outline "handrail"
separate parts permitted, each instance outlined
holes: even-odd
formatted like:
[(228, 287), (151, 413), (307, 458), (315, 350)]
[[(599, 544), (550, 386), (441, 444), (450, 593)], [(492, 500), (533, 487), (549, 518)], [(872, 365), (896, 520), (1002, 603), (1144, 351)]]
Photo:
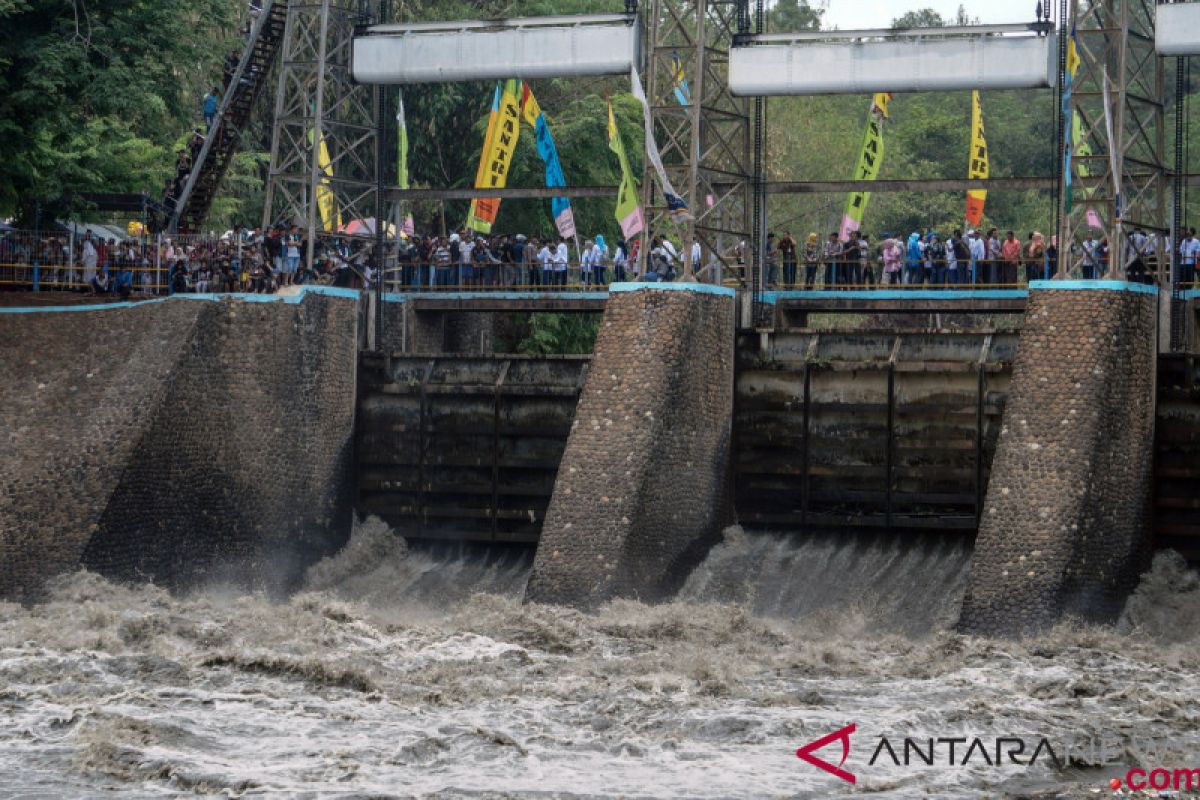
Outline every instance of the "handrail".
[(228, 83), (212, 128), (207, 134), (204, 143), (192, 164), (188, 179), (183, 190), (175, 202), (175, 208), (168, 230), (172, 233), (178, 232), (178, 224), (198, 180), (201, 166), (206, 162), (210, 150), (226, 121), (227, 112), (257, 43), (263, 26), (267, 23), (274, 2), (281, 2), (285, 0), (268, 0), (254, 23), (238, 64)]

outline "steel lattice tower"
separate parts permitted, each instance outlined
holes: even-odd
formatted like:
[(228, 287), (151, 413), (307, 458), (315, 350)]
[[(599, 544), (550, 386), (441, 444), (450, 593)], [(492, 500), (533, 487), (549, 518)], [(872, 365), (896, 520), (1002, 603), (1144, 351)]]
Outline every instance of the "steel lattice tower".
[[(276, 95), (270, 170), (264, 214), (264, 226), (286, 218), (308, 232), (309, 246), (305, 259), (311, 265), (315, 238), (331, 232), (325, 229), (316, 199), (319, 190), (329, 189), (334, 199), (335, 217), (343, 222), (376, 216), (377, 167), (382, 157), (377, 131), (379, 88), (353, 82), (350, 67), (354, 27), (377, 19), (377, 3), (366, 5), (349, 0), (289, 0)], [(327, 167), (321, 163), (318, 144), (323, 141), (328, 154)]]
[[(645, 15), (647, 49), (645, 82), (656, 137), (668, 176), (685, 200), (695, 220), (677, 224), (670, 220), (649, 162), (646, 166), (642, 189), (642, 203), (647, 212), (649, 231), (660, 235), (674, 229), (682, 240), (685, 260), (690, 256), (692, 242), (698, 240), (706, 254), (714, 253), (727, 263), (740, 242), (750, 243), (751, 181), (751, 121), (749, 100), (732, 96), (728, 86), (728, 50), (738, 29), (738, 0), (652, 0)], [(691, 103), (684, 107), (675, 97), (674, 65), (677, 57), (690, 87)], [(642, 247), (642, 259), (649, 248)]]
[[(1169, 222), (1167, 169), (1165, 165), (1165, 93), (1163, 59), (1155, 53), (1155, 4), (1150, 0), (1072, 0), (1072, 16), (1077, 34), (1080, 63), (1074, 79), (1069, 112), (1080, 115), (1082, 138), (1092, 153), (1081, 157), (1075, 145), (1072, 160), (1073, 206), (1061, 216), (1059, 277), (1082, 265), (1082, 252), (1067, 244), (1076, 244), (1086, 236), (1088, 209), (1097, 211), (1110, 244), (1110, 276), (1123, 279), (1125, 245), (1136, 226), (1158, 235), (1160, 243), (1168, 231)], [(1120, 216), (1116, 209), (1117, 174), (1111, 165), (1105, 113), (1104, 74), (1107, 73), (1114, 142), (1120, 189)], [(1064, 123), (1069, 132), (1071, 116)]]

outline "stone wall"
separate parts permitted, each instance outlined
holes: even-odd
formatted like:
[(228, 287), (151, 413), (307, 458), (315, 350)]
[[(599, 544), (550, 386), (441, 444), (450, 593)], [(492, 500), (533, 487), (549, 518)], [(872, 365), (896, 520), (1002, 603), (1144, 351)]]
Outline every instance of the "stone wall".
[(11, 428), (0, 457), (7, 474), (0, 502), (0, 596), (30, 598), (48, 575), (85, 566), (117, 578), (151, 579), (175, 586), (214, 579), (247, 582), (270, 589), (289, 586), (306, 562), (339, 546), (348, 535), (353, 499), (351, 455), (356, 363), (356, 300), (308, 293), (297, 303), (178, 299), (96, 311), (0, 315), (0, 371), (18, 378), (2, 388)]
[(730, 468), (733, 391), (735, 299), (732, 292), (698, 285), (624, 285), (615, 286), (603, 318), (593, 358), (555, 485), (526, 594), (527, 601), (590, 607), (614, 597), (633, 597), (652, 602), (671, 596), (716, 539), (731, 516)]
[(427, 310), (417, 312), (403, 294), (385, 302), (383, 311), (384, 325), (382, 341), (384, 351), (399, 354), (459, 354), (490, 355), (493, 350), (494, 314), (489, 312)]
[(1066, 615), (1097, 622), (1114, 619), (1144, 566), (1148, 553), (1149, 505), (1153, 455), (1156, 296), (1127, 285), (1104, 282), (1071, 282), (1063, 287), (1031, 290), (998, 447), (973, 557), (971, 577), (959, 624), (965, 632), (990, 635), (1018, 635), (1042, 630)]

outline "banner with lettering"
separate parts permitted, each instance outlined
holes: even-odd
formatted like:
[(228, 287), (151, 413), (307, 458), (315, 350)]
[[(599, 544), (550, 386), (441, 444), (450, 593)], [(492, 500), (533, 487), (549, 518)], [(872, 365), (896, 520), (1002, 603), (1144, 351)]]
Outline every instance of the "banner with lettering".
[(641, 209), (638, 203), (638, 188), (629, 166), (626, 152), (618, 130), (610, 101), (607, 105), (608, 117), (608, 140), (610, 150), (617, 156), (621, 170), (621, 179), (615, 215), (625, 238), (630, 239), (644, 229), (644, 221)]
[[(972, 180), (986, 180), (989, 176), (989, 165), (986, 140), (979, 91), (972, 91), (972, 121), (971, 125), (972, 137), (969, 163), (968, 178)], [(966, 222), (972, 226), (979, 226), (983, 216), (987, 193), (986, 190), (973, 189), (967, 192), (966, 213)]]
[[(520, 81), (507, 79), (502, 86), (498, 83), (495, 92), (486, 137), (474, 188), (504, 188), (520, 131)], [(472, 201), (466, 225), (477, 232), (490, 233), (497, 216), (500, 203), (500, 198), (485, 198)]]
[[(892, 98), (892, 93), (878, 93), (874, 95), (868, 116), (862, 151), (854, 172), (853, 180), (872, 181), (877, 178), (884, 151), (882, 123), (888, 116), (888, 103)], [(849, 194), (840, 231), (840, 238), (843, 242), (849, 239), (850, 234), (859, 231), (870, 193), (866, 191), (856, 191)]]
[[(522, 91), (521, 106), (524, 121), (535, 129), (537, 149), (545, 165), (545, 184), (550, 188), (566, 186), (565, 177), (549, 126), (529, 86), (524, 83)], [(552, 214), (560, 236), (569, 239), (577, 235), (571, 204), (567, 197), (553, 197), (551, 201)]]

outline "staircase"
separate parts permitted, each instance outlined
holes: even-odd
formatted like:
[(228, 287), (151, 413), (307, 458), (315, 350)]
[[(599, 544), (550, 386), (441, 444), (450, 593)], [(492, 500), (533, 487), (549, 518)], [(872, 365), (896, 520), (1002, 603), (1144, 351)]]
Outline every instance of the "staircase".
[(228, 167), (239, 148), (243, 132), (250, 121), (253, 109), (282, 44), (287, 13), (287, 0), (275, 0), (264, 4), (264, 9), (255, 22), (237, 68), (224, 92), (216, 120), (192, 166), (189, 178), (176, 204), (175, 213), (170, 222), (170, 230), (183, 233), (199, 232), (209, 211)]
[(1159, 359), (1157, 413), (1155, 436), (1154, 530), (1156, 548), (1175, 548), (1190, 561), (1200, 561), (1200, 466), (1200, 357), (1184, 355), (1161, 355)]

